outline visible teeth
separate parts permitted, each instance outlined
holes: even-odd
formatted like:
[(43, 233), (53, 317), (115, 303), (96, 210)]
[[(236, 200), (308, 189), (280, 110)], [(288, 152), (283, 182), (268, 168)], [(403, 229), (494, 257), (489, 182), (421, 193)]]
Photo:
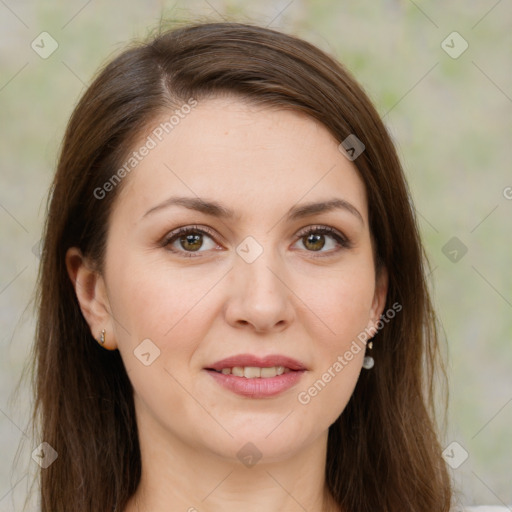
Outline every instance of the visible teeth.
[(227, 375), (231, 374), (239, 377), (252, 378), (269, 378), (281, 375), (284, 373), (288, 373), (292, 370), (283, 366), (279, 366), (275, 367), (267, 367), (263, 368), (257, 367), (243, 367), (223, 368), (220, 372), (223, 374)]
[(275, 377), (277, 374), (277, 368), (275, 367), (271, 367), (269, 368), (261, 368), (261, 377), (264, 378), (271, 377)]
[(231, 373), (236, 376), (241, 377), (245, 376), (244, 375), (244, 369), (241, 367), (234, 367), (231, 369)]
[(252, 378), (261, 377), (261, 368), (257, 367), (245, 367), (244, 370), (244, 377), (248, 378)]

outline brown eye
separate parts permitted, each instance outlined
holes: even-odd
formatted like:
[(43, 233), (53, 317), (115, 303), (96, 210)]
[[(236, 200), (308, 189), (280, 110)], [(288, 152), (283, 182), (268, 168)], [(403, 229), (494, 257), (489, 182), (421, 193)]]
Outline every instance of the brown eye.
[(188, 234), (182, 236), (178, 238), (181, 247), (187, 250), (197, 251), (201, 247), (202, 243), (202, 234)]
[(324, 247), (325, 243), (325, 235), (316, 233), (312, 233), (303, 237), (303, 242), (305, 247), (314, 251), (320, 250)]
[[(349, 248), (350, 244), (349, 240), (336, 230), (333, 228), (326, 226), (321, 226), (317, 227), (309, 227), (306, 231), (299, 234), (299, 239), (308, 252), (319, 252), (322, 256), (340, 252), (336, 249), (345, 248)], [(328, 250), (322, 251), (326, 246)]]
[[(211, 234), (204, 228), (200, 228), (193, 226), (181, 228), (170, 234), (164, 241), (162, 245), (169, 248), (170, 252), (174, 252), (186, 257), (194, 257), (193, 253), (198, 253), (205, 252), (200, 250), (206, 246), (206, 250), (213, 249), (218, 246), (214, 241)], [(206, 243), (209, 239), (210, 246)]]
[[(201, 253), (218, 247), (213, 238), (214, 234), (205, 229), (194, 226), (180, 228), (169, 234), (163, 242), (161, 246), (168, 247), (170, 251), (185, 257), (190, 257), (200, 256)], [(300, 241), (307, 252), (319, 253), (319, 256), (327, 256), (338, 253), (341, 248), (350, 248), (350, 244), (349, 240), (335, 229), (327, 226), (311, 227), (297, 236)]]

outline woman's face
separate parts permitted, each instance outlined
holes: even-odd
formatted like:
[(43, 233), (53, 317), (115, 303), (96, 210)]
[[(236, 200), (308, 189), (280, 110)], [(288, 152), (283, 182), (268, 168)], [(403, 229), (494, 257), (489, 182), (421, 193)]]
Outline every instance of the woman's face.
[[(321, 124), (299, 113), (252, 106), (232, 97), (200, 101), (161, 141), (149, 132), (155, 144), (126, 177), (111, 216), (102, 286), (109, 315), (91, 326), (95, 335), (105, 327), (110, 348), (118, 347), (133, 386), (139, 427), (159, 438), (227, 458), (239, 458), (252, 450), (269, 461), (284, 459), (321, 437), (346, 407), (360, 373), (365, 349), (357, 337), (378, 320), (385, 302), (386, 278), (376, 280), (365, 189), (353, 163), (340, 152), (337, 142)], [(148, 140), (146, 134), (134, 151)], [(337, 200), (336, 208), (323, 206)]]

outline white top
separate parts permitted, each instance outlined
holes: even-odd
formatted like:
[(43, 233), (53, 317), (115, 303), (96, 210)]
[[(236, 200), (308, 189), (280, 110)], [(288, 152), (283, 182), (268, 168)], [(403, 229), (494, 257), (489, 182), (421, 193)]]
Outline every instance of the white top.
[(469, 507), (465, 507), (464, 512), (510, 512), (512, 511), (512, 507), (509, 508), (501, 506), (473, 506)]

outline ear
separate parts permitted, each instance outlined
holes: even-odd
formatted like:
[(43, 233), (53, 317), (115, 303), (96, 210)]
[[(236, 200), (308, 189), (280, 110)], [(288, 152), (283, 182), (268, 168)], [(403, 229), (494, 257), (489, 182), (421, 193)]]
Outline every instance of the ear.
[(387, 270), (383, 265), (377, 270), (374, 295), (370, 311), (370, 315), (368, 325), (368, 329), (375, 330), (376, 333), (376, 326), (380, 318), (383, 313), (386, 301), (388, 289), (388, 274)]
[(114, 333), (112, 317), (104, 280), (100, 273), (84, 258), (79, 248), (71, 247), (66, 251), (66, 265), (68, 273), (74, 288), (82, 313), (89, 326), (92, 336), (98, 340), (101, 335), (101, 330), (106, 329), (105, 342), (102, 346), (109, 350), (115, 350), (117, 347), (117, 342), (114, 337)]

